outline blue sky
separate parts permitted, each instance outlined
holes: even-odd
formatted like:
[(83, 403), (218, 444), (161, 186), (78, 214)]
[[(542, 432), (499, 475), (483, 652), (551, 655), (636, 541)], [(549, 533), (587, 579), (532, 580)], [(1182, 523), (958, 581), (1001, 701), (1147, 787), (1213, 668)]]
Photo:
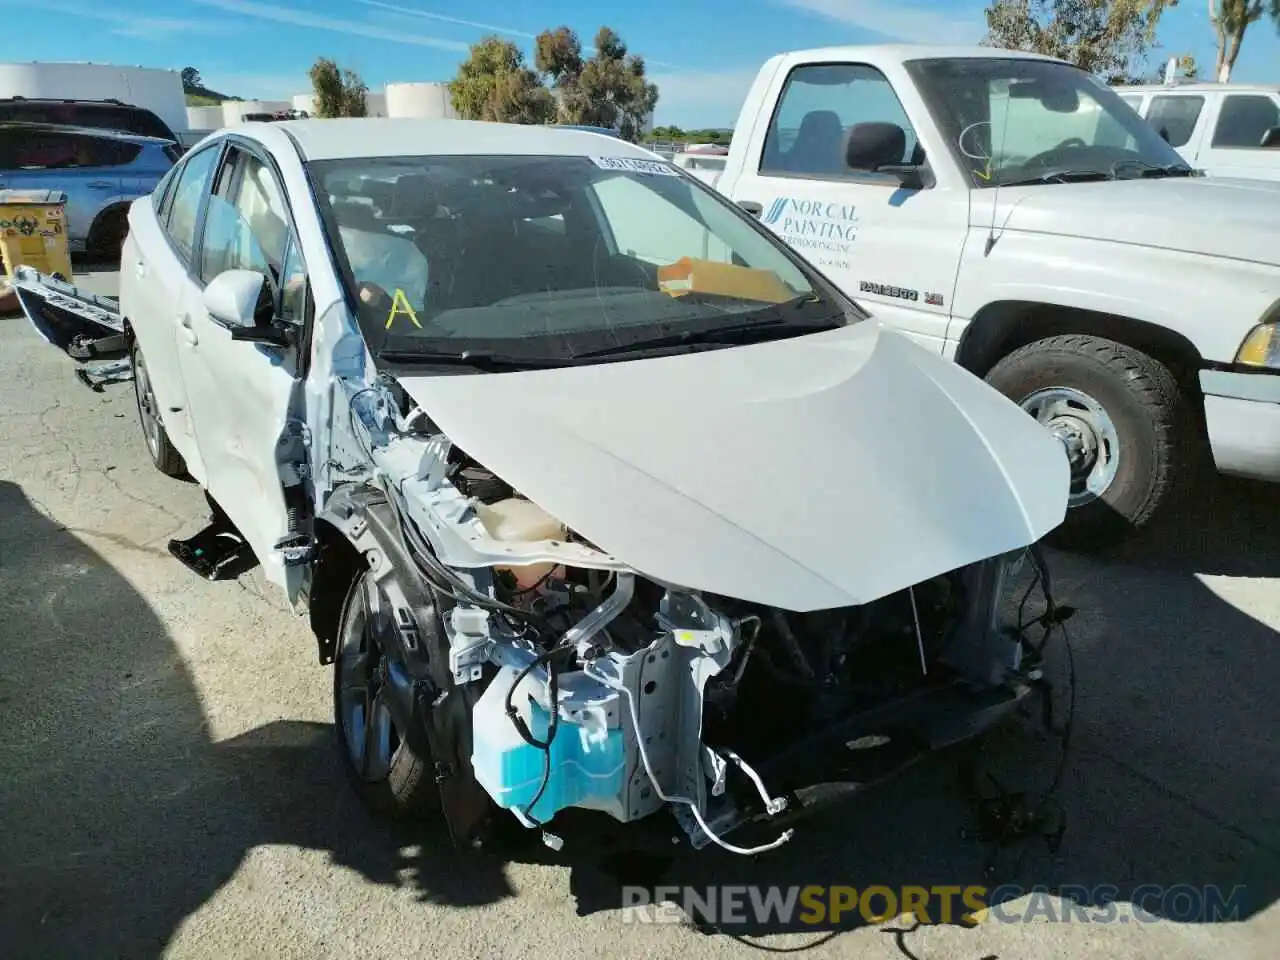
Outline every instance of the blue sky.
[[(618, 31), (633, 51), (644, 56), (661, 93), (656, 121), (684, 126), (731, 126), (755, 70), (769, 56), (782, 50), (834, 44), (893, 41), (974, 43), (984, 34), (984, 0), (661, 0), (615, 7), (616, 13), (584, 0), (531, 3), (526, 0), (487, 0), (483, 5), (455, 0), (80, 0), (0, 0), (5, 27), (10, 54), (33, 60), (80, 60), (178, 68), (195, 65), (212, 88), (247, 98), (282, 99), (307, 90), (306, 70), (317, 55), (329, 56), (359, 72), (373, 90), (388, 82), (449, 79), (471, 44), (488, 33), (500, 33), (528, 49), (539, 30), (564, 24), (576, 29), (586, 44), (603, 21)], [(1161, 21), (1162, 53), (1191, 53), (1211, 73), (1215, 49), (1204, 0), (1184, 0)], [(1268, 20), (1250, 28), (1233, 80), (1280, 83), (1280, 35)]]

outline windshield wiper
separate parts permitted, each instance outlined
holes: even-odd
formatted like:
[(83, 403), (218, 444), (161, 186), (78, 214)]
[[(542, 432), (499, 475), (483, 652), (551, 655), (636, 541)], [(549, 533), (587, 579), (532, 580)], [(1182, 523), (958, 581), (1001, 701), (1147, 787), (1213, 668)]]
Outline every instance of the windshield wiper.
[(999, 186), (1012, 186), (1057, 183), (1094, 182), (1117, 179), (1114, 174), (1102, 171), (1078, 170), (1055, 170), (1032, 176), (1010, 180), (999, 181)]
[(719, 345), (729, 346), (780, 338), (779, 336), (807, 334), (838, 328), (845, 325), (833, 317), (810, 320), (799, 320), (787, 317), (768, 319), (696, 330), (688, 330), (650, 338), (645, 338), (613, 346), (575, 354), (574, 360), (614, 357), (637, 353), (688, 346)]
[(1158, 178), (1180, 176), (1196, 176), (1196, 170), (1187, 164), (1171, 164), (1159, 165), (1135, 158), (1118, 160), (1111, 168), (1114, 175), (1118, 169), (1130, 165), (1140, 166), (1139, 176), (1143, 178)]
[(396, 350), (383, 350), (378, 353), (378, 358), (388, 362), (416, 365), (463, 366), (487, 372), (515, 371), (529, 369), (541, 369), (572, 365), (574, 358), (536, 357), (524, 357), (492, 353), (488, 351), (463, 349), (455, 352), (434, 349), (414, 350), (400, 349)]

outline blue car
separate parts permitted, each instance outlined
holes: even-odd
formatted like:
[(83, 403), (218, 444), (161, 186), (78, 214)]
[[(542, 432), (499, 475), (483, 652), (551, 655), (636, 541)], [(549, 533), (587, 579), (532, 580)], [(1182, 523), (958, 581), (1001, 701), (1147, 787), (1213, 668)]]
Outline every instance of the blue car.
[(112, 130), (38, 123), (0, 122), (0, 189), (46, 189), (63, 191), (67, 197), (68, 239), (72, 252), (84, 252), (117, 258), (128, 229), (127, 212), (133, 200), (151, 193), (182, 152), (174, 141)]

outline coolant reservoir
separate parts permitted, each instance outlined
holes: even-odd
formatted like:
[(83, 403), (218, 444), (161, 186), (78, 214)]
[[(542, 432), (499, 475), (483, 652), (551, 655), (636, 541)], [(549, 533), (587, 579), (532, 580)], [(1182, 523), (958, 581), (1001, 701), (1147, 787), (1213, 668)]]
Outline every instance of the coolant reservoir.
[[(563, 540), (567, 535), (566, 527), (529, 500), (518, 498), (509, 498), (493, 504), (475, 504), (477, 516), (491, 537), (499, 541), (522, 541)], [(518, 589), (526, 589), (533, 586), (553, 571), (557, 565), (552, 563), (540, 563), (496, 568), (508, 571), (515, 576)]]

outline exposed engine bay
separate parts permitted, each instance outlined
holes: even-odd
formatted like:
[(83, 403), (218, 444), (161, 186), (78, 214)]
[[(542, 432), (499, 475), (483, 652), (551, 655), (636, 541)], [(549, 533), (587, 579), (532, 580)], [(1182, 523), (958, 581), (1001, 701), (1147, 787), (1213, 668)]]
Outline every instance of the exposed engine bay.
[[(773, 840), (744, 848), (725, 836), (748, 821), (780, 821), (805, 797), (861, 786), (865, 774), (847, 769), (849, 755), (889, 751), (900, 758), (946, 745), (1010, 709), (1029, 692), (1018, 633), (1001, 627), (998, 608), (1007, 569), (1022, 552), (985, 559), (858, 606), (796, 613), (647, 578), (583, 538), (451, 442), (391, 377), (383, 376), (379, 388), (354, 391), (348, 406), (350, 434), (361, 438), (352, 460), (371, 462), (403, 547), (438, 604), (441, 649), (425, 656), (447, 657), (449, 684), (469, 691), (465, 734), (467, 771), (494, 806), (558, 844), (546, 825), (559, 811), (572, 807), (597, 811), (627, 824), (669, 807), (695, 848), (713, 843), (737, 853), (756, 853), (778, 846), (792, 835), (779, 827)], [(330, 479), (343, 486), (337, 464)]]

